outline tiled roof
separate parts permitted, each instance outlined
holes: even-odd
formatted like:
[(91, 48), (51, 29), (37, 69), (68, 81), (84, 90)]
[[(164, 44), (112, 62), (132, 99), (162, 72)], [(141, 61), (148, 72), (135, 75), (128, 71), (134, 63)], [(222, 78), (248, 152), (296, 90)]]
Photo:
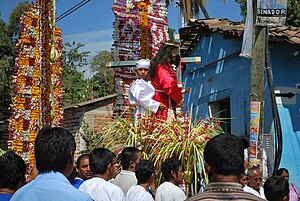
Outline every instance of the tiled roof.
[[(202, 36), (206, 36), (214, 33), (218, 33), (222, 34), (225, 39), (226, 39), (243, 37), (244, 25), (242, 22), (233, 22), (226, 19), (217, 19), (214, 18), (210, 19), (205, 19), (191, 20), (188, 27), (184, 27), (179, 30), (181, 41), (181, 49), (182, 55), (186, 55), (190, 53), (190, 52), (200, 39)], [(300, 45), (300, 27), (295, 27), (284, 26), (280, 27), (273, 27), (269, 29), (269, 40), (273, 42), (277, 42), (281, 43), (286, 41), (293, 44)]]

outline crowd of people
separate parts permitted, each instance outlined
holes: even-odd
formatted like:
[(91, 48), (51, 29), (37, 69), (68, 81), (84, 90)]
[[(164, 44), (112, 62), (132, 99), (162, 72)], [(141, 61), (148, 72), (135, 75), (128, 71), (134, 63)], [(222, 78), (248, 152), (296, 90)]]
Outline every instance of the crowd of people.
[[(209, 183), (199, 192), (194, 195), (186, 195), (181, 185), (184, 181), (185, 174), (180, 160), (174, 157), (168, 158), (162, 162), (161, 169), (156, 170), (152, 161), (142, 159), (142, 151), (134, 147), (126, 147), (117, 155), (107, 148), (97, 148), (79, 156), (75, 162), (74, 155), (76, 147), (75, 139), (71, 133), (62, 128), (45, 127), (40, 130), (35, 141), (35, 164), (31, 169), (30, 175), (26, 177), (26, 165), (22, 158), (10, 150), (0, 157), (0, 201), (51, 201), (55, 200), (62, 201), (156, 201), (239, 200), (300, 201), (300, 192), (295, 184), (289, 183), (289, 171), (284, 168), (279, 169), (276, 175), (269, 178), (262, 184), (261, 168), (255, 167), (247, 168), (248, 164), (244, 159), (244, 144), (241, 139), (233, 135), (220, 134), (208, 141), (204, 150), (205, 172), (208, 177)], [(159, 118), (166, 119), (171, 115), (176, 116), (176, 108), (182, 104), (182, 94), (189, 90), (183, 90), (178, 86), (175, 69), (180, 65), (179, 53), (176, 45), (164, 43), (150, 63), (146, 58), (136, 62), (136, 73), (138, 77), (131, 85), (128, 94), (129, 101), (134, 107), (134, 115), (136, 122), (140, 116), (146, 115), (148, 111)], [(156, 171), (161, 171), (163, 183), (156, 185)]]
[[(190, 201), (201, 200), (245, 200), (298, 201), (300, 193), (296, 186), (289, 182), (289, 171), (283, 167), (277, 171), (277, 175), (269, 177), (262, 186), (261, 170), (256, 167), (248, 168), (245, 174), (246, 164), (244, 160), (243, 144), (240, 138), (233, 135), (221, 134), (209, 140), (204, 148), (205, 171), (208, 176), (209, 182), (203, 191), (188, 198), (181, 186), (185, 175), (180, 160), (174, 157), (166, 159), (162, 164), (161, 170), (163, 181), (154, 191), (156, 172), (153, 162), (142, 158), (142, 151), (134, 147), (125, 147), (118, 156), (106, 148), (97, 148), (86, 154), (79, 155), (74, 168), (74, 154), (76, 146), (73, 135), (69, 132), (62, 128), (53, 128), (47, 127), (40, 130), (35, 142), (35, 156), (36, 162), (29, 180), (25, 178), (26, 172), (26, 165), (22, 158), (12, 151), (7, 152), (0, 156), (0, 201), (33, 201), (37, 200), (46, 201), (61, 200), (75, 201), (79, 200), (86, 201), (90, 200), (99, 201), (179, 201), (186, 200)], [(76, 175), (70, 178), (73, 171)]]

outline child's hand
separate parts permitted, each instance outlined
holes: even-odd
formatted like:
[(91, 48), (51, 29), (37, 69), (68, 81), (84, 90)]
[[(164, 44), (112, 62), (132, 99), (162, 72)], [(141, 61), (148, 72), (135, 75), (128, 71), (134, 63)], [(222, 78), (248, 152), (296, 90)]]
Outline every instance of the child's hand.
[(186, 94), (190, 92), (190, 88), (188, 88), (181, 90), (182, 95), (183, 94)]
[(160, 103), (158, 110), (162, 110), (166, 108), (166, 107), (167, 106), (162, 103)]

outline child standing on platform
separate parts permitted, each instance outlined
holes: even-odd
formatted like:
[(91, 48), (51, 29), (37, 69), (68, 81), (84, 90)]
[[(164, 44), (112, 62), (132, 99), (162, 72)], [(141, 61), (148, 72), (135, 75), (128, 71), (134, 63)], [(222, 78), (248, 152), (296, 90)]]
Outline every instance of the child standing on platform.
[(155, 113), (159, 110), (163, 109), (167, 106), (159, 102), (152, 99), (154, 95), (155, 91), (155, 90), (151, 83), (148, 79), (149, 77), (149, 73), (150, 63), (149, 59), (141, 59), (136, 62), (136, 68), (135, 70), (138, 77), (138, 79), (137, 79), (132, 83), (128, 92), (128, 98), (129, 100), (131, 105), (136, 105), (136, 107), (133, 113), (135, 121), (141, 116), (145, 116), (147, 111), (151, 111), (151, 112)]

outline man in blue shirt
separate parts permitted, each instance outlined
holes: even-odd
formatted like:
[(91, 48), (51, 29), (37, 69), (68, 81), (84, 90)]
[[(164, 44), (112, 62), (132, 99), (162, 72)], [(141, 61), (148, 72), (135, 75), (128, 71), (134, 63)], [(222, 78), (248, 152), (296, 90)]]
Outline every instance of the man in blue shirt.
[(9, 151), (1, 156), (0, 159), (0, 201), (9, 201), (11, 198), (13, 193), (19, 188), (24, 185), (25, 181), (26, 165), (23, 159), (12, 151)]
[(35, 153), (36, 165), (39, 175), (29, 183), (18, 190), (12, 197), (11, 201), (51, 201), (55, 200), (66, 201), (92, 201), (91, 197), (87, 194), (78, 190), (71, 185), (67, 178), (71, 173), (73, 169), (74, 155), (76, 147), (75, 141), (73, 135), (69, 132), (62, 128), (54, 127), (55, 128), (46, 127), (39, 131), (35, 143)]
[(93, 175), (90, 169), (89, 158), (89, 154), (81, 154), (83, 155), (79, 156), (76, 162), (76, 176), (74, 180), (72, 181), (72, 185), (76, 188), (78, 189), (81, 184), (86, 180), (92, 178)]

